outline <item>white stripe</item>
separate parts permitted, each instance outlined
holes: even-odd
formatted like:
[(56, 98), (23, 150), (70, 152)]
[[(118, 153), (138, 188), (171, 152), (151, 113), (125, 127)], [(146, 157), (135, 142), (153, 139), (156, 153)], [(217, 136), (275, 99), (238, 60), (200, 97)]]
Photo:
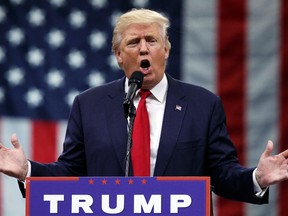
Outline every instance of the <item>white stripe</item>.
[[(205, 2), (202, 0), (185, 0), (183, 3), (183, 24), (182, 29), (183, 29), (181, 41), (182, 40), (181, 66), (182, 64), (181, 78), (183, 81), (201, 86), (215, 93), (217, 89), (216, 72), (216, 38), (217, 30), (216, 32), (217, 24), (217, 1), (211, 0), (206, 0)], [(214, 216), (217, 214), (217, 197), (213, 192), (212, 197)]]
[[(31, 148), (30, 150), (31, 144), (30, 142), (31, 138), (31, 128), (30, 121), (23, 119), (7, 118), (3, 118), (1, 127), (2, 137), (3, 144), (7, 147), (11, 148), (12, 146), (10, 142), (10, 138), (12, 133), (16, 133), (18, 137), (20, 143), (25, 152), (27, 157), (29, 158), (31, 154)], [(16, 215), (18, 216), (25, 215), (25, 199), (23, 199), (17, 184), (17, 180), (13, 178), (2, 175), (2, 186), (3, 192), (2, 196), (3, 202), (2, 204), (3, 208), (3, 216), (7, 216)]]
[[(279, 79), (278, 74), (278, 65), (279, 31), (279, 0), (248, 0), (248, 57), (247, 92), (247, 152), (248, 166), (256, 166), (261, 154), (265, 149), (266, 145), (268, 139), (272, 139), (276, 144), (278, 140), (277, 132), (278, 130), (278, 86)], [(277, 214), (277, 202), (276, 197), (278, 189), (274, 186), (270, 188), (269, 199), (270, 204), (262, 206), (252, 205), (247, 205), (247, 215), (259, 216), (266, 215), (272, 216)]]
[(216, 0), (187, 0), (183, 2), (183, 15), (182, 50), (181, 56), (182, 60), (181, 64), (182, 66), (182, 75), (181, 79), (187, 82), (202, 86), (216, 93), (216, 61), (215, 57), (216, 29), (217, 15), (216, 8)]

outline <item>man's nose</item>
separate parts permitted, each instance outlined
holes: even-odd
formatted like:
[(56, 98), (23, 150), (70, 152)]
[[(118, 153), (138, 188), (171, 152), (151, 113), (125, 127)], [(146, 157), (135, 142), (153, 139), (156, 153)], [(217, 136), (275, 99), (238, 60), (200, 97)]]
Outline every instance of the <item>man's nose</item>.
[(147, 55), (149, 52), (148, 45), (147, 47), (147, 42), (145, 40), (141, 40), (140, 43), (140, 55)]

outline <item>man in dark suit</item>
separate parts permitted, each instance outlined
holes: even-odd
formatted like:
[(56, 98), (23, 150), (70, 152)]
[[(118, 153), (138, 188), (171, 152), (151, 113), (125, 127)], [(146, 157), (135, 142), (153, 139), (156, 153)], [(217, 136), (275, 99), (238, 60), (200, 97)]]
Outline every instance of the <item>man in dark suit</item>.
[[(27, 176), (125, 176), (125, 162), (127, 147), (127, 121), (123, 107), (123, 99), (128, 89), (128, 81), (134, 71), (140, 71), (144, 76), (143, 84), (141, 88), (150, 90), (151, 94), (146, 101), (150, 124), (150, 176), (210, 176), (212, 185), (215, 193), (230, 199), (260, 204), (268, 202), (268, 186), (288, 179), (288, 150), (274, 156), (270, 156), (274, 144), (269, 140), (266, 148), (259, 161), (257, 168), (245, 168), (239, 164), (235, 148), (229, 137), (225, 123), (225, 115), (220, 98), (203, 88), (182, 82), (174, 79), (165, 73), (166, 65), (170, 50), (170, 44), (167, 34), (169, 22), (165, 16), (150, 10), (141, 9), (130, 11), (120, 16), (113, 33), (112, 48), (119, 65), (123, 70), (126, 76), (121, 79), (86, 91), (76, 97), (73, 104), (68, 123), (63, 152), (55, 163), (43, 164), (27, 160), (15, 134), (12, 135), (11, 141), (14, 147), (10, 150), (1, 145), (0, 152), (0, 170), (4, 173), (24, 181)], [(140, 98), (137, 93), (134, 99), (134, 105), (138, 106)], [(131, 165), (129, 174), (133, 176), (133, 169)]]

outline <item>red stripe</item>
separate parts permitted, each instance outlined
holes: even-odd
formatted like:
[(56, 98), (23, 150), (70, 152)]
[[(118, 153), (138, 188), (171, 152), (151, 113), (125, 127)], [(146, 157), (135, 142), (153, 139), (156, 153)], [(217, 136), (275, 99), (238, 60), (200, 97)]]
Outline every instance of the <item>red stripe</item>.
[(32, 125), (32, 148), (33, 146), (32, 154), (33, 160), (45, 163), (55, 161), (56, 156), (57, 144), (57, 125), (55, 122), (41, 121), (34, 121)]
[[(245, 161), (245, 148), (244, 144), (245, 136), (245, 87), (246, 65), (246, 43), (245, 39), (246, 35), (246, 1), (222, 0), (218, 4), (219, 9), (218, 32), (218, 65), (217, 69), (218, 75), (217, 79), (218, 89), (218, 95), (222, 98), (227, 117), (227, 124), (229, 133), (237, 149), (239, 158), (242, 165)], [(218, 215), (227, 215), (240, 216), (244, 215), (244, 204), (220, 198), (217, 205), (218, 209)]]
[[(287, 134), (288, 124), (288, 0), (282, 0), (282, 5), (280, 6), (281, 10), (280, 16), (281, 24), (281, 38), (280, 53), (281, 57), (280, 68), (280, 107), (280, 145), (281, 151), (288, 149), (288, 138)], [(288, 195), (288, 180), (280, 184), (279, 193), (279, 215), (288, 215), (287, 205)]]

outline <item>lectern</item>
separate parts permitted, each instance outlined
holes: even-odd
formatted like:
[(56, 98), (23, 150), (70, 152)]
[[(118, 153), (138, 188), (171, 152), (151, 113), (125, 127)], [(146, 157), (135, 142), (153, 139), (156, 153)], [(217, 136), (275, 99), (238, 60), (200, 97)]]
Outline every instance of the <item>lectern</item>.
[(170, 215), (193, 216), (210, 216), (210, 177), (32, 177), (27, 179), (26, 192), (26, 216), (40, 216), (63, 215), (67, 216), (71, 215), (75, 216), (98, 215), (137, 215), (141, 216), (148, 215), (166, 216)]

